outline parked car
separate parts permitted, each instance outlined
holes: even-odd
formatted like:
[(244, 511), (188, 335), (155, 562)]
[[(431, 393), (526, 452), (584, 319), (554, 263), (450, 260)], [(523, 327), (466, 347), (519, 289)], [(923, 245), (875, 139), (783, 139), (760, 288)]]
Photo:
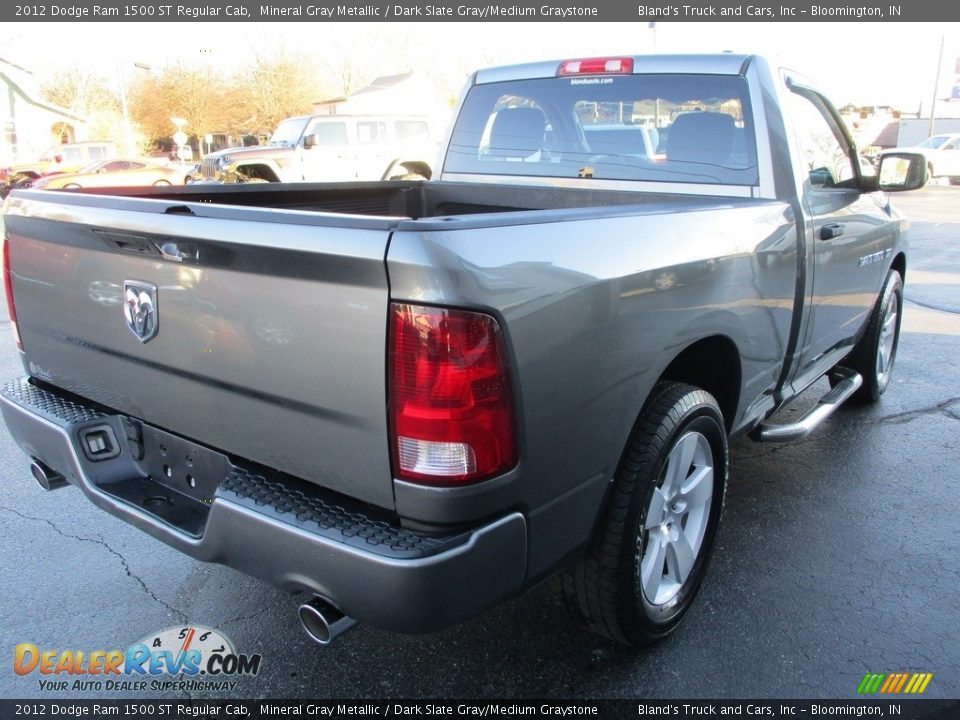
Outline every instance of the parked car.
[(34, 179), (57, 173), (74, 172), (91, 161), (100, 160), (116, 155), (116, 150), (113, 144), (108, 142), (80, 142), (53, 146), (43, 153), (37, 161), (17, 164), (0, 169), (0, 181), (12, 186), (24, 179)]
[(902, 152), (921, 153), (927, 160), (927, 179), (947, 177), (952, 185), (960, 184), (960, 133), (946, 133), (931, 136), (914, 147), (905, 147), (884, 151), (881, 155), (893, 152)]
[(127, 187), (153, 185), (157, 186), (184, 185), (186, 170), (181, 168), (153, 163), (138, 159), (113, 158), (90, 163), (74, 173), (53, 175), (33, 181), (32, 187), (46, 189), (67, 189), (85, 187)]

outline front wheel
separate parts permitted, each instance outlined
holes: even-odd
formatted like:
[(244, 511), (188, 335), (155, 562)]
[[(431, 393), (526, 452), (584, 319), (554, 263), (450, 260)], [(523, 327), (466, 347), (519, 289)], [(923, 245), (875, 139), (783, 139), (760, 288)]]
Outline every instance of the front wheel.
[(903, 297), (903, 285), (900, 273), (896, 270), (890, 270), (880, 295), (871, 313), (865, 333), (845, 364), (863, 377), (863, 384), (853, 397), (856, 401), (868, 403), (878, 401), (889, 384), (897, 353), (902, 315)]
[(705, 391), (684, 383), (666, 382), (657, 384), (635, 425), (617, 471), (604, 513), (588, 549), (575, 567), (558, 580), (563, 599), (593, 631), (628, 645), (644, 645), (660, 639), (674, 631), (691, 605), (706, 572), (722, 510), (728, 467), (727, 439), (722, 414), (715, 399)]
[(168, 180), (161, 179), (156, 181), (152, 184), (156, 187), (166, 187), (171, 186), (171, 184)]

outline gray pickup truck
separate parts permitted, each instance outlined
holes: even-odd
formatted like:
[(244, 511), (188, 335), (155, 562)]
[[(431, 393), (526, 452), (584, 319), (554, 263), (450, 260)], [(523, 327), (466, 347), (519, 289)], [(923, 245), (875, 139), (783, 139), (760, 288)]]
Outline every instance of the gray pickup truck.
[[(855, 148), (832, 106), (802, 78), (754, 56), (712, 56), (598, 58), (489, 69), (474, 74), (462, 97), (437, 178), (428, 182), (216, 186), (136, 190), (14, 191), (5, 205), (4, 278), (25, 376), (4, 386), (0, 405), (7, 425), (43, 488), (76, 486), (92, 503), (194, 558), (226, 565), (306, 595), (299, 617), (311, 637), (326, 644), (357, 621), (399, 632), (427, 632), (462, 621), (554, 575), (561, 595), (592, 630), (631, 645), (663, 638), (679, 624), (704, 578), (723, 507), (730, 439), (747, 434), (760, 442), (802, 438), (849, 397), (875, 402), (888, 384), (897, 348), (906, 266), (906, 224), (885, 193), (923, 185), (923, 158), (907, 154), (884, 155), (878, 176), (862, 177)], [(774, 412), (826, 374), (832, 388), (804, 417), (788, 425), (770, 424)]]

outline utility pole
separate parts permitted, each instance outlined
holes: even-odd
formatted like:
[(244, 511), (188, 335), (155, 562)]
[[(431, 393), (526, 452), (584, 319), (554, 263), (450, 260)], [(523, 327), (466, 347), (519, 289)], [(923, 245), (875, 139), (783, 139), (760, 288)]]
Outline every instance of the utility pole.
[(943, 56), (945, 36), (941, 36), (941, 41), (937, 65), (930, 111), (930, 115), (928, 131), (928, 138), (934, 134), (937, 96), (943, 60)]

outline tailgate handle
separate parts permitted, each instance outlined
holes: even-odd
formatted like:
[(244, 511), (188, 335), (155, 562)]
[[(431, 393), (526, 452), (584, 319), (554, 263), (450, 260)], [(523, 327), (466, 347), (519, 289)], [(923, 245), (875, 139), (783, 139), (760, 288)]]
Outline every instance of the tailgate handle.
[(187, 206), (183, 205), (176, 205), (168, 207), (164, 210), (164, 214), (184, 215), (195, 216), (195, 214), (193, 210)]
[(98, 230), (94, 230), (93, 233), (103, 240), (114, 249), (118, 249), (124, 252), (140, 255), (151, 255), (155, 256), (158, 254), (157, 247), (146, 238), (142, 236), (112, 231)]
[(179, 262), (186, 260), (195, 260), (199, 259), (199, 251), (196, 245), (189, 243), (179, 243), (171, 241), (164, 243), (161, 247), (161, 252), (164, 259)]

